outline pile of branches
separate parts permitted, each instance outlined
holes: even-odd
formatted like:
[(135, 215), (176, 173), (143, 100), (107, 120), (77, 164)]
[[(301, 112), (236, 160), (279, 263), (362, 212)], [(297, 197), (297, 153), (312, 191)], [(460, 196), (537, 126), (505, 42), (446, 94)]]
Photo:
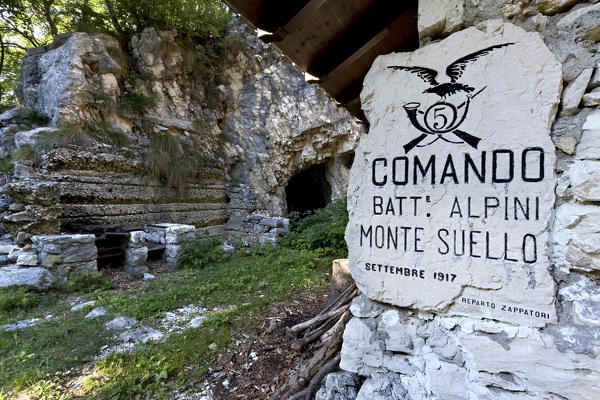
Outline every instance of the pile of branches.
[(315, 349), (313, 356), (299, 364), (292, 373), (287, 383), (278, 389), (272, 399), (307, 400), (312, 399), (322, 380), (327, 374), (337, 369), (340, 361), (340, 351), (344, 329), (351, 316), (349, 308), (352, 300), (358, 293), (357, 286), (353, 283), (338, 296), (334, 299), (316, 316), (309, 320), (288, 328), (290, 332), (295, 334), (297, 339), (292, 345), (295, 351), (300, 352), (309, 345), (314, 343)]

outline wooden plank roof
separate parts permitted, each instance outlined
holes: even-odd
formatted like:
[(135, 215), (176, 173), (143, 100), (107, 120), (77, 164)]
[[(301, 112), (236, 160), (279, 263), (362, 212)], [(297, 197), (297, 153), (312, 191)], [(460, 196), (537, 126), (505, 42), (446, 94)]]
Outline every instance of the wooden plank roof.
[(364, 120), (359, 97), (363, 79), (375, 58), (379, 55), (397, 51), (410, 51), (418, 48), (417, 15), (417, 0), (224, 0), (232, 9), (241, 15), (251, 24), (267, 33), (261, 36), (264, 41), (272, 44), (282, 53), (295, 63), (298, 68), (317, 78), (314, 82), (320, 84), (333, 98), (346, 107), (356, 116)]

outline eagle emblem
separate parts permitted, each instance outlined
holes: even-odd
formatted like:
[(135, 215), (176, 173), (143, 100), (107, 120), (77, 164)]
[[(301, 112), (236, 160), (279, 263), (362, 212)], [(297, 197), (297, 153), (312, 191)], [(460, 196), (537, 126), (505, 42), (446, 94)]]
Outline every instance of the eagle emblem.
[[(515, 43), (504, 43), (487, 47), (462, 57), (448, 65), (445, 72), (451, 81), (441, 83), (437, 81), (438, 71), (430, 68), (415, 66), (388, 66), (388, 68), (398, 71), (407, 71), (417, 76), (430, 85), (423, 93), (439, 95), (439, 100), (424, 111), (419, 110), (420, 103), (412, 102), (405, 104), (404, 108), (410, 121), (422, 134), (408, 143), (404, 147), (406, 154), (415, 147), (424, 147), (432, 144), (440, 139), (450, 143), (465, 143), (476, 149), (481, 139), (457, 128), (464, 122), (468, 112), (470, 101), (487, 87), (484, 87), (477, 91), (474, 87), (458, 81), (469, 64), (490, 53), (495, 50), (509, 46)], [(466, 100), (457, 105), (446, 99), (463, 92), (466, 96)], [(460, 141), (449, 139), (443, 136), (451, 131)], [(433, 137), (428, 143), (421, 144), (428, 136)], [(422, 123), (418, 118), (422, 114)], [(464, 108), (460, 116), (459, 111)]]

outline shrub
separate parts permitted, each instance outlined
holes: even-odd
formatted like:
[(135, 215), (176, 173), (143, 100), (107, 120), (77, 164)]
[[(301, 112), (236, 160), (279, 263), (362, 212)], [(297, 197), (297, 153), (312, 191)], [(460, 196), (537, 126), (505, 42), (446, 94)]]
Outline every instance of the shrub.
[(178, 265), (187, 268), (201, 269), (211, 264), (223, 262), (230, 257), (227, 253), (225, 253), (218, 239), (196, 239), (188, 241), (184, 244), (178, 258)]
[(303, 214), (295, 213), (290, 213), (290, 230), (280, 241), (280, 245), (298, 249), (312, 250), (320, 252), (321, 254), (334, 255), (342, 257), (347, 257), (347, 246), (344, 238), (346, 226), (348, 222), (348, 216), (345, 200), (336, 200), (327, 205), (326, 207), (315, 211)]
[(138, 93), (128, 93), (121, 97), (120, 97), (118, 101), (121, 111), (127, 114), (142, 113), (149, 108), (153, 107), (157, 104), (158, 100), (157, 96), (146, 96), (142, 94)]
[(16, 119), (16, 123), (25, 125), (29, 127), (38, 126), (46, 126), (50, 122), (50, 118), (45, 114), (37, 109), (31, 108), (27, 108), (22, 116), (20, 116)]
[(6, 288), (0, 289), (0, 312), (4, 312), (6, 313), (17, 310), (29, 310), (36, 306), (39, 302), (38, 295), (25, 289), (25, 288), (20, 287), (18, 288)]
[(114, 288), (114, 284), (112, 283), (107, 275), (99, 271), (87, 271), (83, 272), (73, 273), (69, 275), (68, 280), (64, 283), (58, 284), (56, 287), (59, 291), (68, 293), (77, 292), (90, 292), (98, 290), (105, 290)]

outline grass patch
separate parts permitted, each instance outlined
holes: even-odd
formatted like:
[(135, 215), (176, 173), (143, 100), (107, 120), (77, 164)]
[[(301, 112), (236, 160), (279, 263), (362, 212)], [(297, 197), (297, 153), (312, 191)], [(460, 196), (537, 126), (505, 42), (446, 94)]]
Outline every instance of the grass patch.
[(42, 133), (38, 140), (38, 147), (45, 149), (52, 148), (60, 148), (72, 145), (84, 147), (91, 146), (95, 141), (108, 144), (119, 147), (126, 146), (130, 141), (126, 134), (121, 130), (112, 126), (111, 124), (105, 121), (88, 121), (84, 127), (68, 124), (62, 124), (51, 130)]
[(13, 170), (13, 166), (11, 158), (11, 156), (8, 156), (0, 158), (0, 172), (3, 173), (8, 173), (12, 171)]
[[(344, 215), (342, 204), (333, 204), (328, 209), (295, 221), (293, 239), (287, 238), (286, 244), (275, 247), (269, 244), (253, 248), (241, 248), (233, 255), (224, 254), (218, 241), (195, 240), (187, 242), (179, 259), (179, 268), (147, 282), (141, 287), (121, 292), (112, 292), (104, 279), (96, 275), (82, 275), (79, 281), (71, 280), (74, 290), (92, 292), (88, 297), (98, 300), (96, 306), (105, 306), (108, 311), (107, 315), (91, 320), (82, 318), (89, 310), (71, 312), (63, 305), (62, 317), (16, 332), (0, 332), (0, 380), (6, 388), (37, 388), (38, 382), (54, 382), (67, 370), (89, 362), (102, 345), (111, 343), (110, 334), (102, 325), (117, 314), (136, 318), (142, 324), (152, 326), (168, 311), (190, 304), (199, 304), (214, 311), (209, 312), (201, 329), (189, 329), (169, 335), (164, 341), (138, 345), (133, 353), (114, 354), (96, 363), (92, 374), (87, 377), (77, 393), (85, 398), (127, 399), (134, 398), (169, 398), (173, 390), (201, 378), (215, 362), (214, 342), (218, 348), (224, 347), (244, 329), (260, 324), (269, 304), (291, 299), (298, 293), (326, 287), (331, 264), (331, 256), (339, 257), (341, 228), (326, 229), (326, 221), (342, 222)], [(325, 238), (317, 241), (315, 232), (320, 232)], [(31, 309), (33, 313), (39, 305)]]
[(85, 130), (90, 136), (98, 141), (118, 147), (122, 147), (127, 146), (130, 142), (129, 138), (121, 129), (114, 127), (107, 121), (88, 121), (85, 126)]
[(12, 312), (19, 310), (23, 310), (27, 311), (38, 305), (39, 301), (38, 295), (21, 287), (17, 288), (4, 288), (0, 289), (0, 313), (6, 314)]
[(150, 139), (150, 145), (146, 152), (145, 157), (149, 179), (156, 181), (173, 188), (180, 192), (184, 190), (187, 184), (199, 180), (202, 174), (202, 169), (204, 166), (204, 156), (196, 154), (187, 154), (182, 147), (179, 138), (170, 134), (153, 134)]
[[(86, 383), (91, 394), (117, 399), (133, 398), (139, 394), (152, 394), (160, 398), (168, 398), (168, 393), (178, 385), (202, 376), (212, 364), (212, 357), (216, 352), (208, 347), (214, 342), (218, 347), (225, 347), (235, 334), (250, 326), (254, 326), (260, 322), (265, 308), (270, 303), (287, 299), (304, 290), (313, 290), (326, 284), (325, 272), (330, 270), (331, 259), (319, 257), (315, 252), (267, 245), (240, 252), (232, 256), (225, 256), (219, 251), (210, 248), (210, 242), (189, 242), (186, 255), (181, 258), (182, 269), (180, 276), (167, 282), (162, 280), (152, 282), (135, 292), (113, 296), (105, 300), (113, 311), (143, 320), (187, 304), (199, 302), (209, 308), (221, 306), (221, 311), (212, 312), (200, 329), (189, 329), (179, 334), (173, 334), (162, 343), (148, 343), (136, 349), (135, 354), (115, 354), (97, 364), (95, 368), (99, 375)], [(198, 253), (202, 248), (209, 253), (202, 263), (187, 263), (192, 254), (190, 246)]]
[[(102, 325), (116, 314), (134, 317), (144, 324), (152, 326), (156, 317), (176, 308), (193, 303), (200, 303), (207, 308), (220, 307), (221, 309), (210, 313), (201, 329), (190, 329), (171, 335), (163, 342), (151, 342), (138, 346), (133, 354), (114, 354), (96, 364), (93, 376), (85, 382), (85, 396), (120, 399), (134, 398), (139, 394), (155, 393), (169, 399), (168, 394), (177, 384), (186, 382), (205, 373), (211, 364), (214, 353), (208, 346), (215, 342), (219, 347), (226, 346), (234, 335), (246, 327), (259, 323), (261, 314), (269, 303), (290, 298), (296, 293), (325, 285), (331, 260), (319, 257), (315, 252), (266, 245), (246, 250), (225, 258), (203, 244), (198, 245), (212, 254), (218, 254), (217, 258), (207, 257), (201, 267), (184, 261), (180, 269), (150, 281), (140, 288), (119, 293), (90, 285), (79, 285), (78, 289), (94, 290), (92, 297), (108, 310), (107, 315), (90, 320), (83, 318), (89, 309), (72, 312), (64, 305), (61, 318), (41, 323), (34, 327), (14, 332), (0, 332), (0, 380), (6, 389), (27, 389), (40, 380), (52, 380), (69, 369), (89, 362), (98, 353), (101, 346), (112, 342), (111, 335)], [(47, 293), (42, 296), (57, 295)]]
[(74, 273), (70, 274), (68, 280), (55, 286), (55, 289), (64, 293), (73, 293), (77, 292), (84, 293), (113, 289), (115, 286), (110, 280), (109, 276), (99, 271), (86, 271), (84, 272)]
[(37, 144), (39, 148), (47, 149), (52, 148), (59, 148), (66, 147), (70, 145), (83, 146), (81, 147), (90, 146), (93, 142), (89, 134), (78, 125), (66, 124), (60, 124), (54, 129), (43, 132), (39, 137)]
[(11, 157), (11, 162), (20, 162), (27, 161), (31, 162), (34, 167), (41, 165), (41, 156), (38, 150), (31, 146), (27, 145), (23, 145), (15, 150)]
[(225, 253), (218, 239), (210, 239), (208, 240), (194, 240), (184, 243), (182, 250), (178, 258), (178, 265), (189, 268), (200, 269), (208, 266), (212, 264), (220, 263), (231, 257)]
[(33, 327), (10, 332), (0, 331), (0, 381), (5, 389), (12, 388), (24, 388), (32, 386), (41, 379), (52, 379), (73, 367), (81, 365), (92, 360), (93, 356), (97, 354), (101, 346), (110, 342), (110, 334), (102, 325), (111, 317), (105, 316), (85, 320), (84, 315), (90, 310), (81, 310), (69, 314), (64, 317), (42, 322)]

